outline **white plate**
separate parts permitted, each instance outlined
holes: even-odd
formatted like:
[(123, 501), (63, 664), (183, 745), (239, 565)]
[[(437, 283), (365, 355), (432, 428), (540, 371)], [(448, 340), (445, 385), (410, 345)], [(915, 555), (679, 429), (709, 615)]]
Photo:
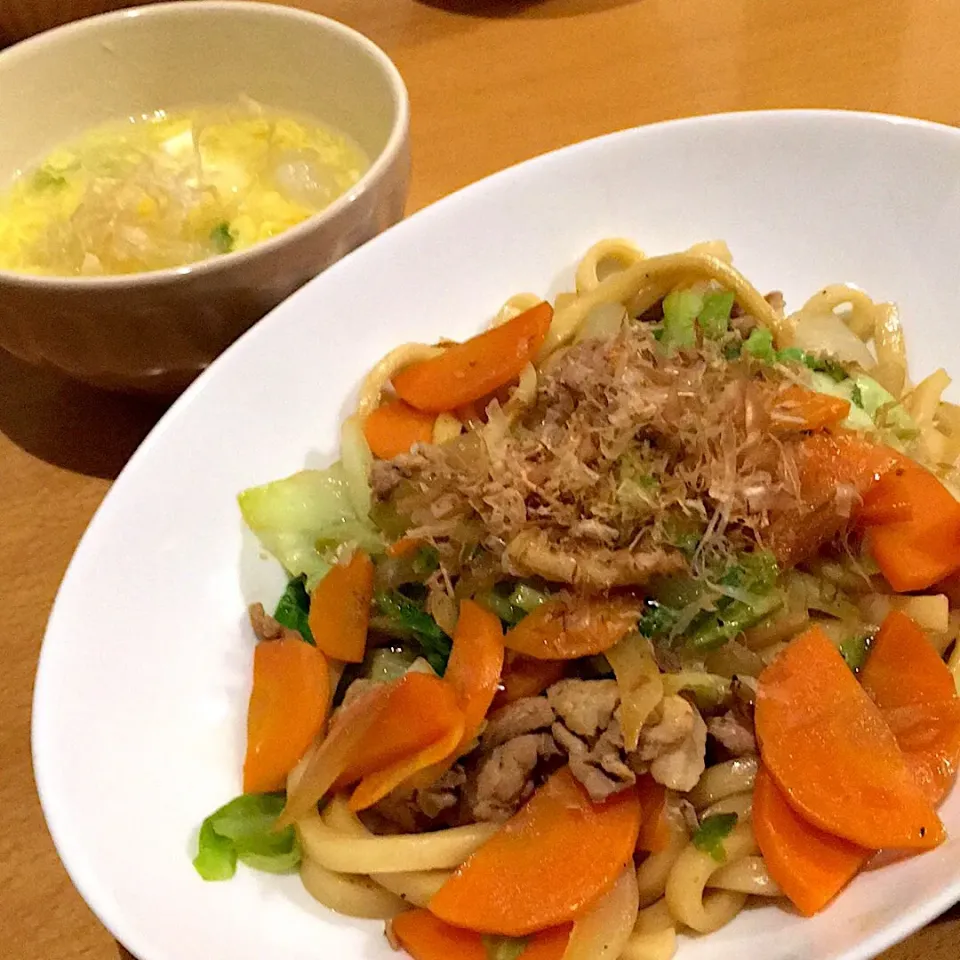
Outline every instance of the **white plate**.
[[(960, 286), (960, 132), (914, 121), (833, 112), (774, 112), (700, 118), (633, 130), (564, 149), (494, 176), (413, 217), (339, 263), (287, 301), (225, 354), (178, 402), (133, 457), (85, 534), (61, 588), (44, 641), (36, 689), (33, 736), (36, 777), (51, 832), (74, 883), (108, 928), (142, 960), (303, 960), (390, 957), (378, 925), (335, 917), (309, 900), (296, 877), (277, 878), (243, 869), (231, 883), (204, 884), (189, 863), (197, 827), (203, 816), (238, 792), (252, 640), (243, 618), (246, 602), (276, 596), (282, 578), (274, 565), (261, 561), (243, 534), (234, 496), (241, 489), (327, 458), (360, 377), (389, 347), (408, 339), (466, 336), (480, 328), (508, 295), (518, 291), (554, 292), (571, 280), (570, 265), (599, 237), (628, 236), (652, 253), (676, 250), (706, 238), (727, 238), (739, 265), (761, 290), (781, 288), (793, 305), (828, 281), (855, 281), (876, 296), (901, 302), (915, 373), (943, 364), (960, 372), (956, 317)], [(683, 943), (679, 959), (862, 960), (902, 938), (960, 898), (960, 792), (955, 792), (942, 811), (953, 838), (934, 852), (861, 876), (825, 913), (806, 921), (776, 906), (749, 910), (716, 935)]]

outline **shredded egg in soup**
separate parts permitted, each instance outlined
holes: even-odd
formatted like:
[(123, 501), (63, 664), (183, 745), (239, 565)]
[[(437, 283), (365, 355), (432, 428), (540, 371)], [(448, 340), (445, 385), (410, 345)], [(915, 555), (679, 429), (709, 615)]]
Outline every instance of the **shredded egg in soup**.
[(20, 173), (0, 201), (0, 269), (32, 274), (68, 276), (124, 274), (174, 267), (243, 248), (277, 235), (325, 208), (357, 182), (370, 164), (360, 147), (340, 132), (312, 120), (272, 113), (258, 107), (246, 109), (209, 108), (167, 113), (163, 111), (101, 126), (49, 154), (39, 166)]

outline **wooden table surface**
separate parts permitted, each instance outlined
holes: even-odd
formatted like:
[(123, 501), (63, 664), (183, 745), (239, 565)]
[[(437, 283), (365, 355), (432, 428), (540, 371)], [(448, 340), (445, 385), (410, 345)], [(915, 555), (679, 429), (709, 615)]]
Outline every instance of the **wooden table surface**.
[[(954, 124), (960, 117), (960, 62), (953, 39), (960, 35), (959, 0), (535, 0), (507, 3), (461, 0), (301, 0), (300, 5), (344, 21), (370, 36), (394, 59), (405, 78), (411, 95), (414, 172), (409, 208), (415, 210), (493, 171), (560, 146), (617, 129), (684, 115), (768, 107), (839, 107), (907, 114)], [(46, 834), (32, 778), (29, 745), (31, 691), (42, 632), (56, 589), (81, 533), (123, 464), (163, 411), (159, 404), (98, 393), (28, 368), (0, 351), (0, 650), (0, 955), (23, 960), (73, 960), (116, 957), (118, 948), (75, 893)], [(884, 960), (956, 960), (960, 955), (960, 911), (956, 910), (883, 955)]]

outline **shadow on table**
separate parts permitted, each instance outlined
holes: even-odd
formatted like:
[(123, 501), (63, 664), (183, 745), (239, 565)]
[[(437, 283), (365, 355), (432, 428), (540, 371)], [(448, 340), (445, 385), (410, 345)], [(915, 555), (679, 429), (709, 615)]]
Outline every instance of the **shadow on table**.
[(114, 478), (168, 406), (168, 401), (125, 396), (102, 391), (65, 379), (55, 372), (34, 368), (0, 349), (0, 432), (29, 454), (54, 465), (90, 476)]
[(422, 4), (453, 13), (480, 18), (559, 19), (603, 11), (642, 2), (642, 0), (419, 0)]

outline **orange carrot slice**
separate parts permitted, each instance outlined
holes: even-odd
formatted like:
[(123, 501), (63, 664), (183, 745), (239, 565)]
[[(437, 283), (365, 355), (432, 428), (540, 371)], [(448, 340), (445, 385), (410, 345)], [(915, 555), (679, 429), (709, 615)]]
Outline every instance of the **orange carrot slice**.
[(359, 664), (364, 658), (373, 590), (374, 568), (369, 556), (363, 550), (356, 550), (347, 562), (336, 564), (317, 585), (312, 594), (309, 615), (309, 625), (317, 645), (330, 658)]
[(956, 780), (960, 762), (960, 698), (949, 700), (915, 704), (881, 710), (883, 717), (893, 733), (906, 759), (907, 764), (927, 800), (935, 806), (943, 800)]
[(364, 435), (373, 454), (381, 459), (391, 459), (410, 450), (415, 443), (432, 443), (435, 416), (418, 410), (401, 400), (394, 400), (383, 403), (368, 416), (363, 425)]
[(455, 690), (464, 715), (463, 745), (476, 737), (497, 691), (504, 658), (503, 632), (500, 620), (492, 613), (473, 601), (463, 600), (460, 606), (459, 616), (452, 640), (452, 648), (444, 678)]
[(325, 738), (309, 762), (295, 789), (289, 793), (281, 822), (286, 823), (301, 819), (313, 810), (317, 802), (333, 787), (342, 788), (355, 783), (370, 774), (412, 757), (447, 736), (451, 725), (451, 705), (456, 711), (455, 696), (449, 684), (432, 674), (411, 672), (390, 684), (377, 685), (338, 712)]
[(444, 921), (479, 932), (521, 936), (571, 921), (584, 909), (609, 890), (632, 857), (640, 824), (641, 809), (635, 789), (620, 792), (601, 804), (594, 804), (566, 767), (551, 776), (533, 795), (528, 803), (466, 861), (432, 898), (428, 908)]
[(406, 366), (393, 377), (393, 388), (402, 400), (421, 411), (439, 413), (472, 403), (515, 379), (536, 354), (545, 338), (553, 315), (552, 307), (544, 302), (533, 307), (502, 325), (486, 331), (463, 343), (450, 346), (441, 355)]
[(812, 431), (819, 430), (843, 421), (850, 413), (850, 402), (845, 399), (812, 391), (798, 385), (792, 385), (778, 395), (771, 413), (774, 432)]
[(454, 753), (462, 740), (464, 732), (464, 714), (458, 710), (452, 697), (448, 702), (437, 705), (437, 710), (445, 713), (449, 724), (447, 732), (434, 743), (418, 751), (410, 757), (402, 758), (390, 766), (367, 774), (356, 787), (349, 800), (348, 807), (355, 812), (368, 808), (417, 774), (441, 762)]
[(924, 590), (960, 568), (960, 504), (936, 476), (915, 464), (908, 464), (887, 473), (864, 497), (864, 507), (868, 515), (910, 506), (912, 516), (908, 519), (871, 526), (868, 534), (869, 547), (884, 576), (897, 592)]
[(905, 756), (909, 767), (928, 800), (935, 805), (943, 799), (955, 779), (960, 759), (960, 703), (950, 671), (919, 626), (902, 612), (892, 611), (885, 620), (873, 644), (860, 676), (861, 684), (879, 708)]
[(826, 833), (811, 825), (793, 810), (763, 765), (758, 770), (753, 794), (752, 817), (754, 832), (770, 875), (802, 914), (809, 917), (822, 909), (853, 877), (872, 855), (871, 851)]
[(893, 610), (886, 617), (872, 645), (859, 677), (861, 684), (873, 700), (882, 710), (920, 703), (929, 703), (956, 699), (956, 690), (952, 674), (923, 631), (916, 623), (901, 611)]
[(546, 601), (529, 614), (506, 634), (505, 647), (531, 658), (546, 660), (570, 660), (601, 653), (613, 646), (636, 626), (640, 612), (640, 603), (632, 597), (560, 597)]
[(671, 841), (671, 829), (666, 813), (666, 789), (648, 774), (637, 778), (636, 787), (642, 810), (642, 820), (637, 842), (636, 850), (654, 853), (665, 851), (669, 846)]
[(243, 773), (244, 793), (260, 793), (282, 789), (287, 775), (322, 730), (326, 720), (331, 694), (327, 662), (322, 651), (298, 639), (283, 639), (258, 643), (254, 653), (253, 682), (247, 714), (247, 745)]
[(534, 933), (528, 940), (526, 948), (522, 956), (524, 960), (562, 960), (570, 937), (571, 926), (565, 925)]
[[(403, 948), (416, 960), (490, 960), (481, 934), (456, 927), (444, 922), (425, 909), (414, 909), (398, 915), (392, 922), (393, 933)], [(564, 926), (538, 932), (527, 939), (525, 948), (520, 956), (525, 960), (562, 960), (570, 934), (570, 926)]]
[(944, 827), (913, 778), (891, 730), (823, 631), (815, 627), (792, 641), (762, 673), (758, 683), (755, 722), (763, 760), (792, 807), (808, 821), (824, 831), (868, 848), (930, 848), (944, 841)]
[(797, 466), (800, 474), (802, 503), (797, 507), (786, 509), (775, 516), (766, 536), (767, 543), (782, 567), (790, 567), (809, 557), (841, 531), (849, 520), (836, 506), (837, 489), (842, 485), (851, 487), (863, 497), (880, 477), (904, 461), (904, 457), (891, 448), (871, 443), (851, 433), (839, 431), (834, 433), (816, 433), (806, 437), (798, 446)]
[(567, 664), (563, 661), (538, 660), (510, 652), (502, 670), (498, 692), (495, 697), (493, 706), (498, 708), (519, 699), (538, 695), (554, 683), (563, 678)]
[(392, 920), (392, 931), (402, 947), (416, 960), (488, 960), (486, 949), (480, 935), (475, 932), (461, 929), (444, 922), (425, 909), (413, 909), (400, 914)]

